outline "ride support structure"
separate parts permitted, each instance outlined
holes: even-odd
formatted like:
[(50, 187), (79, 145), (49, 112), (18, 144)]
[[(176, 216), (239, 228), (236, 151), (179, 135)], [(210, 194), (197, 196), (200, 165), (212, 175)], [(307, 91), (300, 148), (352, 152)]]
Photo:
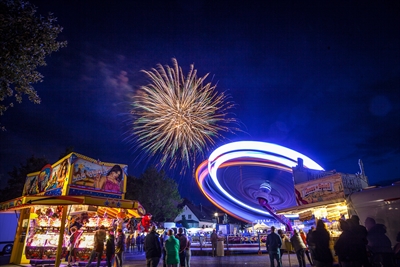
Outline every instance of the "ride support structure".
[(283, 215), (280, 215), (276, 214), (276, 210), (268, 204), (268, 200), (264, 198), (260, 197), (257, 198), (257, 199), (261, 207), (262, 207), (266, 210), (279, 222), (285, 225), (287, 233), (288, 232), (293, 232), (293, 229), (289, 219)]

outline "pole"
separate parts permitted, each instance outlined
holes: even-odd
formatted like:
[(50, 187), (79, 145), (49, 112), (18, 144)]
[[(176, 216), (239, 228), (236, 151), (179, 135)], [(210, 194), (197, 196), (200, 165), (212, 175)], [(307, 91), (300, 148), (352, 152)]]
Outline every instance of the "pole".
[(63, 206), (61, 222), (59, 237), (56, 256), (55, 262), (55, 266), (58, 267), (60, 266), (61, 262), (61, 258), (63, 247), (64, 236), (65, 228), (65, 223), (67, 215), (67, 206)]
[(227, 235), (226, 238), (226, 254), (229, 255), (229, 235)]

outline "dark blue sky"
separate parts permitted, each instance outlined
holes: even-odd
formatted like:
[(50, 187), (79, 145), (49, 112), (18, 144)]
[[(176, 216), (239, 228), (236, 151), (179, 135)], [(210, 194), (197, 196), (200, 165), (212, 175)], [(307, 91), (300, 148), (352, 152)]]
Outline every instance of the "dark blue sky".
[[(210, 73), (210, 79), (220, 92), (227, 91), (237, 105), (234, 111), (245, 133), (227, 136), (231, 141), (252, 140), (276, 143), (296, 150), (310, 157), (326, 169), (349, 173), (359, 172), (358, 159), (362, 159), (371, 184), (400, 178), (400, 9), (398, 1), (250, 1), (244, 2), (218, 1), (59, 1), (33, 0), (41, 15), (52, 11), (64, 29), (58, 40), (68, 40), (68, 46), (47, 58), (48, 66), (39, 69), (44, 76), (44, 82), (34, 85), (42, 99), (41, 105), (34, 105), (25, 98), (23, 103), (8, 111), (1, 119), (8, 131), (0, 133), (0, 175), (4, 175), (31, 155), (46, 157), (54, 163), (69, 145), (77, 152), (102, 161), (128, 164), (130, 174), (139, 175), (147, 165), (143, 163), (139, 165), (131, 144), (124, 140), (129, 132), (128, 118), (130, 97), (136, 88), (147, 83), (146, 77), (139, 70), (154, 68), (158, 63), (171, 65), (174, 56), (185, 72), (193, 62), (200, 76)], [(199, 191), (190, 177), (179, 177), (178, 172), (170, 172), (183, 187), (194, 187), (183, 196)]]

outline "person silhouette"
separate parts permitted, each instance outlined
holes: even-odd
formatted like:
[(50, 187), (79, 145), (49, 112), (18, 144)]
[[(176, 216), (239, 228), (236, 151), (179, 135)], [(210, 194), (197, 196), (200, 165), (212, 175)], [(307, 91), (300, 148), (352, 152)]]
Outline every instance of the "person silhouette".
[(385, 267), (393, 266), (393, 252), (391, 243), (390, 239), (386, 235), (386, 228), (384, 224), (380, 224), (376, 223), (375, 219), (371, 218), (372, 217), (367, 217), (365, 221), (365, 226), (368, 232), (367, 238), (368, 242), (367, 249), (372, 253), (372, 257), (371, 262), (372, 260), (373, 265), (382, 265)]

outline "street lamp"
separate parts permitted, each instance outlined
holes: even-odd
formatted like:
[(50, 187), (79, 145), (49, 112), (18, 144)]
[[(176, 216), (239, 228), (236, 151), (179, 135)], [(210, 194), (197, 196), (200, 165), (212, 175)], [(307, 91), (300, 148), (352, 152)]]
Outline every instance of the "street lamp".
[(218, 213), (213, 214), (215, 215), (217, 224), (219, 224), (219, 220)]

